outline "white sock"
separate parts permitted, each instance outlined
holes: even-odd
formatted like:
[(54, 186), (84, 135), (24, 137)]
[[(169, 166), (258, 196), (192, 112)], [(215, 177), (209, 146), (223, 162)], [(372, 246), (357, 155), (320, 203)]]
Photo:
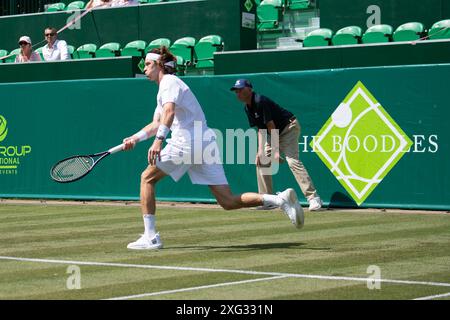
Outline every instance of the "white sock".
[(144, 234), (151, 239), (155, 236), (156, 232), (155, 227), (155, 215), (153, 214), (145, 214), (143, 215), (144, 225), (145, 229)]
[(281, 202), (277, 195), (263, 194), (263, 205), (266, 206), (276, 206), (280, 207), (281, 206)]

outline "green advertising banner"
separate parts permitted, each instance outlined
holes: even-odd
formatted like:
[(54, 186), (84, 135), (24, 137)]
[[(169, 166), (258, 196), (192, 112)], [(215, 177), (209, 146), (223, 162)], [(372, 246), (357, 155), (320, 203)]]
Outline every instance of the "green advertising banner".
[[(227, 178), (234, 192), (257, 191), (254, 157), (251, 153), (251, 134), (243, 107), (230, 89), (237, 78), (246, 77), (253, 83), (255, 91), (268, 96), (297, 116), (302, 128), (302, 135), (299, 141), (300, 156), (325, 203), (332, 206), (420, 208), (449, 210), (450, 206), (449, 165), (450, 151), (449, 144), (450, 130), (445, 121), (450, 115), (447, 80), (450, 75), (450, 64), (383, 67), (218, 76), (185, 77), (184, 81), (192, 88), (204, 110), (209, 126), (218, 130), (226, 145), (221, 151)], [(76, 154), (88, 154), (103, 151), (120, 143), (122, 139), (136, 132), (151, 121), (156, 102), (157, 86), (145, 79), (107, 79), (70, 81), (0, 84), (0, 197), (38, 198), (138, 200), (140, 174), (146, 167), (147, 150), (152, 140), (141, 143), (133, 151), (116, 153), (103, 161), (87, 177), (70, 184), (54, 183), (49, 176), (50, 167), (58, 160)], [(190, 201), (214, 201), (206, 186), (192, 186), (187, 175), (176, 184), (168, 177), (158, 184), (157, 197), (161, 200)], [(274, 190), (294, 187), (304, 204), (305, 200), (286, 164), (282, 164), (274, 179)], [(244, 132), (245, 148), (228, 147), (230, 142), (241, 139)]]

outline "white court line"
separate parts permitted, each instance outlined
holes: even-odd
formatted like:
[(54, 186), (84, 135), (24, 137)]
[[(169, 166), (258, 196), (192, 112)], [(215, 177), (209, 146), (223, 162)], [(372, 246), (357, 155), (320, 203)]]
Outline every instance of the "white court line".
[(412, 299), (415, 300), (430, 300), (440, 298), (446, 297), (450, 296), (450, 292), (448, 293), (442, 294), (430, 296), (418, 298)]
[[(113, 263), (93, 262), (62, 260), (39, 259), (35, 258), (24, 258), (16, 257), (0, 256), (0, 260), (7, 260), (27, 262), (35, 262), (61, 264), (77, 265), (100, 266), (116, 267), (131, 268), (153, 269), (164, 270), (190, 271), (205, 272), (211, 272), (228, 273), (241, 274), (256, 275), (279, 276), (284, 276), (294, 278), (301, 278), (327, 280), (332, 280), (336, 281), (340, 280), (345, 281), (369, 282), (371, 283), (375, 280), (372, 278), (349, 277), (341, 276), (328, 276), (318, 275), (298, 274), (274, 272), (264, 272), (245, 270), (221, 269), (186, 267), (167, 266), (149, 265), (133, 264)], [(382, 279), (377, 280), (381, 283), (390, 283), (412, 285), (441, 286), (439, 287), (450, 287), (450, 283), (402, 280)]]
[(180, 289), (162, 291), (158, 292), (149, 293), (134, 295), (120, 297), (105, 299), (106, 300), (124, 300), (152, 296), (168, 294), (182, 292), (198, 290), (211, 288), (227, 286), (247, 283), (251, 283), (255, 282), (272, 280), (286, 278), (289, 276), (274, 276), (276, 277), (271, 277), (239, 281), (222, 283), (211, 285), (200, 286)]

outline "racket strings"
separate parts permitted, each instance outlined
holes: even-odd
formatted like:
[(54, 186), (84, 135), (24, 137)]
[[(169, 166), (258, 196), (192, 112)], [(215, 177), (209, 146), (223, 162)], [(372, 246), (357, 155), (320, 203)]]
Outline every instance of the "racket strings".
[(94, 164), (94, 159), (90, 157), (86, 156), (73, 157), (75, 158), (68, 159), (59, 163), (53, 168), (51, 173), (53, 178), (58, 181), (65, 182), (74, 180), (80, 178), (91, 170)]

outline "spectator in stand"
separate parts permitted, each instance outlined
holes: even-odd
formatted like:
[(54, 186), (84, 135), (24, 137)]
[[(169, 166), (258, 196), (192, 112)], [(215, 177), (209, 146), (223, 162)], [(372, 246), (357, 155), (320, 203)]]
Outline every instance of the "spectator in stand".
[(138, 5), (138, 1), (136, 0), (112, 0), (111, 7), (126, 6), (134, 5)]
[(44, 33), (47, 44), (43, 47), (42, 52), (45, 61), (67, 60), (71, 59), (68, 49), (66, 41), (57, 39), (57, 30), (52, 27), (47, 27)]
[(86, 5), (85, 9), (96, 8), (103, 8), (110, 7), (112, 2), (111, 0), (90, 0)]
[(34, 61), (41, 61), (41, 58), (38, 52), (32, 50), (32, 43), (30, 37), (26, 36), (22, 36), (19, 40), (20, 52), (20, 54), (16, 56), (15, 62), (18, 63)]

